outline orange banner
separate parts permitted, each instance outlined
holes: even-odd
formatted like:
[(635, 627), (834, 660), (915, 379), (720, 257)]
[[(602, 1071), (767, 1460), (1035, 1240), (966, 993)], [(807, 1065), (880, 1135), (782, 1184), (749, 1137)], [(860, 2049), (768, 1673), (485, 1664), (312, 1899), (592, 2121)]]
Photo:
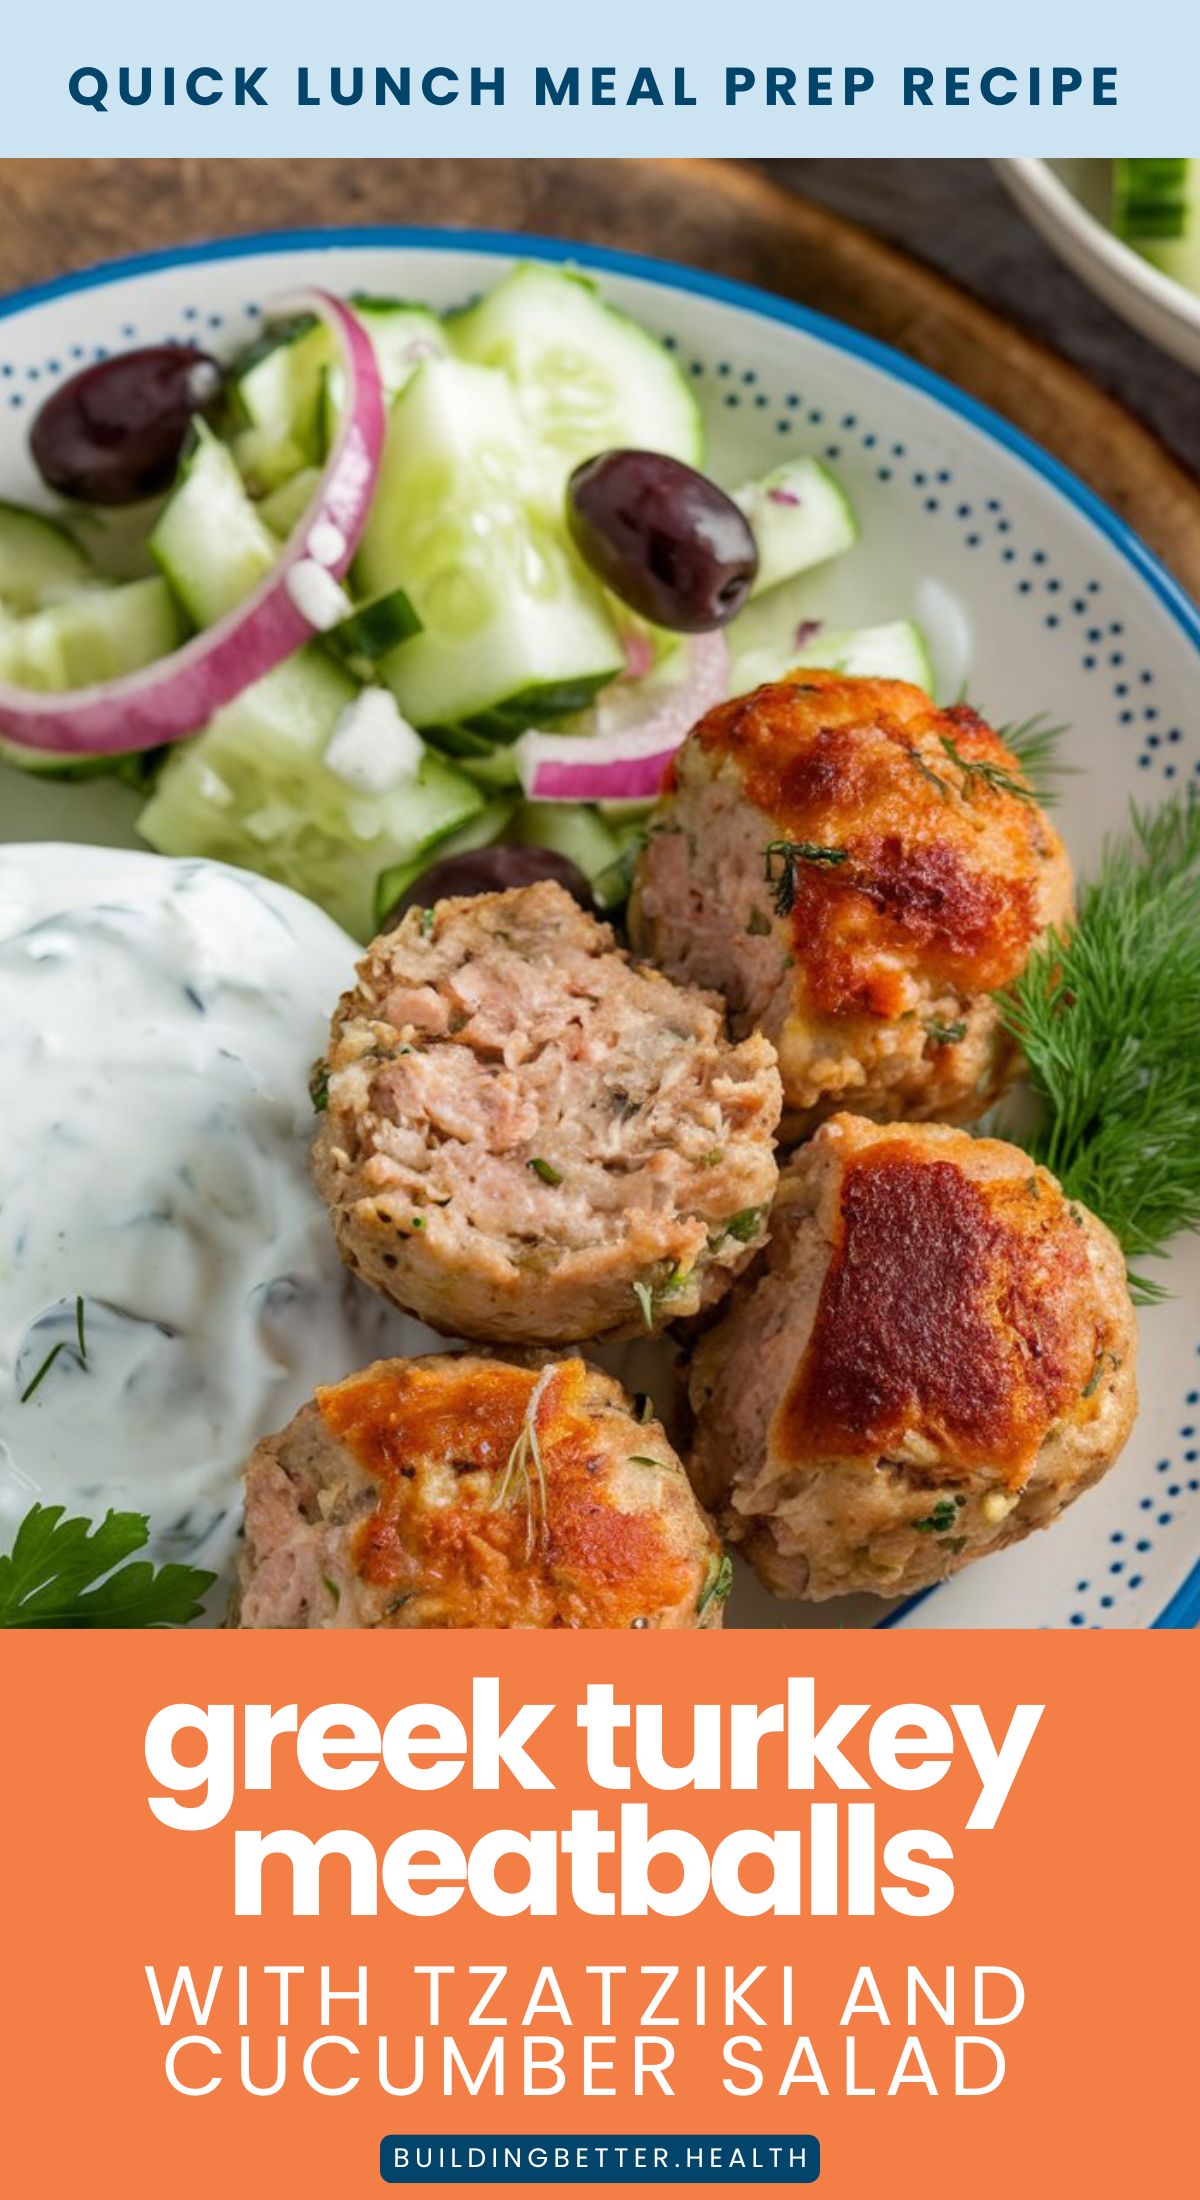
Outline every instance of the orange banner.
[[(579, 2172), (597, 2189), (642, 2183), (682, 2193), (702, 2168), (710, 2191), (819, 2173), (819, 2188), (859, 2200), (873, 2176), (893, 2195), (1114, 2195), (1178, 2184), (1192, 2148), (1197, 1930), (1195, 1707), (1199, 1644), (1186, 1637), (910, 1634), (438, 1635), (426, 1655), (387, 1635), (6, 1635), (0, 1643), (6, 2189), (206, 2200), (214, 2193), (354, 2194), (383, 2190), (380, 2143), (394, 2140), (393, 2175), (419, 2192), (449, 2181), (540, 2189), (553, 2175), (556, 2136), (614, 2149)], [(778, 2165), (796, 2134), (812, 2141), (808, 2171)], [(510, 2152), (474, 2162), (463, 2147), (485, 2138)]]

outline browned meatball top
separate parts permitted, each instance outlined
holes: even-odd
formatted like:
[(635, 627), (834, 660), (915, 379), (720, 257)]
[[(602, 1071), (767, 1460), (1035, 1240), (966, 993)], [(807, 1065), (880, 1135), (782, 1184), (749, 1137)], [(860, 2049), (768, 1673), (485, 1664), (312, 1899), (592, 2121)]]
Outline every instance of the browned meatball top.
[(260, 1444), (246, 1469), (246, 1536), (238, 1620), (242, 1626), (547, 1627), (707, 1627), (719, 1624), (729, 1577), (716, 1537), (659, 1422), (641, 1419), (614, 1378), (574, 1357), (534, 1368), (465, 1354), (384, 1361), (319, 1392), (284, 1431)]
[(951, 1478), (972, 1466), (988, 1465), (1015, 1487), (1022, 1483), (1050, 1424), (1078, 1400), (1093, 1369), (1099, 1332), (1079, 1316), (1092, 1294), (1087, 1239), (1057, 1184), (1042, 1170), (974, 1178), (964, 1171), (959, 1152), (932, 1150), (912, 1132), (880, 1134), (846, 1157), (833, 1246), (805, 1359), (779, 1410), (775, 1436), (782, 1452), (799, 1458), (875, 1456), (898, 1447), (915, 1432), (933, 1444)]
[(771, 821), (776, 843), (769, 858), (779, 903), (789, 914), (798, 967), (815, 1008), (825, 1016), (865, 1011), (888, 1018), (909, 1006), (905, 978), (914, 972), (967, 993), (1000, 988), (1019, 972), (1044, 921), (1039, 898), (1046, 857), (1062, 848), (1028, 788), (1017, 760), (977, 714), (964, 707), (940, 711), (921, 690), (907, 684), (807, 670), (710, 711), (691, 737), (704, 751), (736, 764), (747, 798)]

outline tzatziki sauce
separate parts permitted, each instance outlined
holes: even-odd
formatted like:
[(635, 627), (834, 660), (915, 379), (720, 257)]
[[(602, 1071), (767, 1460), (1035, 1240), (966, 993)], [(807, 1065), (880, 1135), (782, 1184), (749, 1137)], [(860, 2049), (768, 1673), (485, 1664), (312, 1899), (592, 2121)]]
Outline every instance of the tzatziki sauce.
[(0, 846), (0, 1550), (37, 1500), (98, 1517), (110, 1506), (149, 1514), (153, 1553), (227, 1571), (241, 1518), (239, 1471), (259, 1437), (282, 1426), (312, 1391), (387, 1353), (422, 1348), (426, 1336), (345, 1272), (307, 1169), (314, 1120), (308, 1080), (359, 950), (318, 908), (281, 886), (218, 864), (72, 845)]

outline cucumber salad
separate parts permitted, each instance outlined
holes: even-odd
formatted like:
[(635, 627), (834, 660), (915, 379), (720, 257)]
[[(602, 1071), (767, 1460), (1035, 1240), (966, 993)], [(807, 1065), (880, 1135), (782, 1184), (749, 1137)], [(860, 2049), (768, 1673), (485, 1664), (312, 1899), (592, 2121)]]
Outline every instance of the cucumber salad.
[(312, 293), (285, 304), (252, 348), (224, 363), (179, 345), (108, 358), (57, 389), (37, 416), (30, 443), (54, 509), (0, 505), (0, 757), (3, 767), (81, 779), (114, 772), (143, 792), (139, 832), (161, 854), (218, 858), (301, 890), (358, 938), (368, 938), (428, 865), (496, 844), (546, 849), (578, 866), (601, 908), (620, 906), (644, 818), (677, 746), (705, 709), (804, 664), (931, 685), (924, 639), (907, 620), (833, 632), (804, 616), (804, 576), (854, 543), (856, 519), (834, 475), (812, 456), (792, 457), (761, 479), (718, 486), (706, 478), (704, 425), (690, 384), (667, 349), (569, 270), (520, 265), (474, 304), (445, 316), (403, 301)]
[(1193, 158), (1115, 159), (1112, 164), (1111, 224), (1116, 234), (1166, 275), (1200, 295), (1200, 160)]

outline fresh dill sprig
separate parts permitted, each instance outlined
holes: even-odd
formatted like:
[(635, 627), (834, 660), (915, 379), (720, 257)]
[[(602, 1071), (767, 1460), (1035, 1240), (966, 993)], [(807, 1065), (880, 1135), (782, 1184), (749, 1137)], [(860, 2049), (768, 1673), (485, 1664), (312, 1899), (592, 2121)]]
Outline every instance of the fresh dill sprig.
[(1073, 767), (1061, 761), (1060, 745), (1070, 730), (1069, 724), (1054, 722), (1043, 712), (1024, 721), (997, 727), (997, 736), (1018, 761), (1023, 773), (1043, 807), (1052, 807), (1059, 797), (1059, 780), (1075, 775)]
[(943, 801), (951, 800), (953, 790), (948, 780), (934, 770), (918, 749), (914, 746), (908, 749), (908, 755), (921, 776), (934, 787)]
[(764, 853), (764, 881), (771, 888), (776, 912), (781, 917), (789, 916), (794, 907), (797, 884), (797, 865), (802, 862), (827, 867), (839, 866), (848, 860), (848, 852), (845, 848), (781, 839), (770, 842)]
[(526, 1511), (526, 1559), (531, 1558), (538, 1535), (545, 1536), (548, 1524), (548, 1486), (537, 1426), (537, 1418), (542, 1399), (556, 1371), (555, 1364), (550, 1362), (541, 1372), (533, 1386), (519, 1430), (491, 1498), (491, 1510), (500, 1510), (506, 1506), (514, 1489), (518, 1489), (524, 1500)]
[(1035, 803), (1037, 798), (1032, 788), (1006, 767), (988, 759), (965, 756), (951, 735), (939, 736), (942, 749), (964, 776), (963, 794), (968, 798), (981, 786), (1029, 804)]
[(33, 1398), (63, 1352), (71, 1352), (81, 1369), (86, 1370), (88, 1365), (85, 1326), (85, 1302), (83, 1296), (77, 1296), (75, 1303), (76, 1346), (72, 1348), (67, 1339), (60, 1339), (48, 1352), (32, 1378), (20, 1394), (18, 1403), (25, 1404)]
[[(1068, 1197), (1091, 1207), (1113, 1230), (1131, 1264), (1161, 1253), (1177, 1232), (1200, 1229), (1200, 799), (1190, 790), (1149, 813), (1133, 809), (1130, 832), (1106, 845), (1097, 878), (1081, 890), (1077, 923), (1066, 937), (1053, 936), (1036, 951), (1017, 982), (998, 999), (1004, 1021), (1025, 1054), (1034, 1091), (1043, 1103), (1043, 1125), (1026, 1143), (1034, 1157), (1058, 1177)], [(1132, 1273), (1130, 1286), (1144, 1304), (1164, 1295), (1161, 1288)]]

